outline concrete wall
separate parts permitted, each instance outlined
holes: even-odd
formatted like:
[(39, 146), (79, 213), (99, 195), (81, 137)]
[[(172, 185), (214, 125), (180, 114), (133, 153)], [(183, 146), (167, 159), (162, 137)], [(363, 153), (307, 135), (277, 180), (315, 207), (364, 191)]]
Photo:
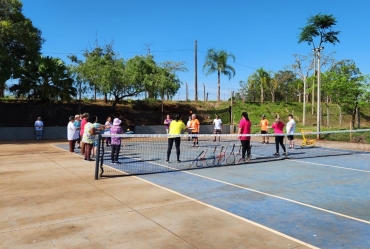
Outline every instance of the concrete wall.
[[(35, 131), (34, 127), (0, 127), (0, 141), (13, 140), (34, 140), (36, 139), (35, 135)], [(54, 140), (63, 139), (67, 140), (67, 127), (45, 127), (43, 131), (43, 135), (42, 139), (47, 140)], [(165, 134), (166, 132), (164, 124), (159, 126), (135, 126), (133, 130), (137, 134)], [(213, 125), (201, 125), (201, 134), (213, 134)], [(223, 125), (223, 134), (230, 134), (230, 125)], [(123, 127), (125, 132), (127, 128)]]
[[(35, 132), (35, 128), (33, 127), (0, 127), (0, 140), (34, 140), (36, 139)], [(42, 139), (49, 140), (63, 139), (67, 140), (67, 128), (65, 127), (45, 127), (43, 130), (43, 134)]]

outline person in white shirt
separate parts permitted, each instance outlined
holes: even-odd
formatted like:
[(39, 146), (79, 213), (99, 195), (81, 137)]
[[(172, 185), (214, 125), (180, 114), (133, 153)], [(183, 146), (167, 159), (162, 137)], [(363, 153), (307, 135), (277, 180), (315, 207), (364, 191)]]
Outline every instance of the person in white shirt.
[[(189, 128), (191, 124), (192, 117), (190, 115), (187, 123), (186, 126), (187, 127)], [(192, 140), (191, 139), (190, 135), (191, 133), (191, 129), (188, 129), (188, 141)]]
[[(222, 120), (218, 118), (220, 117), (217, 114), (216, 117), (213, 122), (214, 128), (214, 134), (221, 134), (222, 132)], [(217, 138), (216, 135), (213, 141), (216, 142), (217, 139), (215, 138)], [(220, 136), (218, 136), (219, 140), (220, 142)]]
[(35, 122), (34, 127), (35, 125), (36, 138), (37, 140), (41, 140), (42, 136), (43, 127), (44, 127), (43, 121), (41, 121), (41, 117), (38, 117), (36, 121)]
[(74, 152), (76, 141), (78, 140), (79, 136), (79, 130), (75, 124), (75, 118), (74, 116), (70, 116), (69, 118), (69, 122), (67, 126), (67, 137), (69, 144), (69, 150), (72, 154)]
[(294, 150), (294, 137), (295, 136), (291, 135), (295, 133), (295, 129), (296, 123), (294, 119), (293, 120), (293, 115), (289, 114), (291, 115), (288, 115), (288, 120), (289, 118), (288, 124), (287, 122), (286, 127), (287, 137), (290, 142), (289, 146), (289, 150), (290, 149)]

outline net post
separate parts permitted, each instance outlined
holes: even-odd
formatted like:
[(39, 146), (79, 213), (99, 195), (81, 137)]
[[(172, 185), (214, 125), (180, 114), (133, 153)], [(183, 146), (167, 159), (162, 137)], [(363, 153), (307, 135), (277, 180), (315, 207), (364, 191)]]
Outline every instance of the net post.
[(101, 136), (99, 133), (97, 136), (96, 134), (97, 140), (98, 138), (97, 149), (95, 163), (95, 180), (98, 180), (99, 178), (99, 166), (100, 150), (100, 146), (101, 140), (102, 142)]
[(285, 158), (289, 157), (288, 156), (288, 147), (289, 149), (288, 144), (290, 147), (290, 141), (288, 139), (288, 134), (287, 133), (283, 136), (285, 137), (284, 141), (285, 139), (285, 147), (286, 151), (285, 154)]

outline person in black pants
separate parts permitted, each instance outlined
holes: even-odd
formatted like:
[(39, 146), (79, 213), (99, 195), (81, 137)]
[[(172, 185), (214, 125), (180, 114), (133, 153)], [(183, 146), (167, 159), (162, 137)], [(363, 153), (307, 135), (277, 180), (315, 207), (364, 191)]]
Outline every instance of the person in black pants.
[(275, 117), (275, 121), (271, 127), (272, 128), (274, 129), (274, 133), (278, 136), (275, 136), (276, 153), (272, 155), (277, 156), (279, 156), (279, 145), (281, 146), (284, 152), (283, 155), (287, 156), (286, 149), (284, 143), (284, 131), (283, 131), (285, 124), (281, 121), (279, 116), (278, 115)]
[(186, 129), (186, 127), (184, 123), (182, 122), (180, 114), (176, 114), (175, 119), (170, 123), (169, 130), (168, 146), (167, 151), (167, 158), (166, 162), (169, 162), (171, 152), (173, 145), (174, 141), (175, 143), (176, 152), (177, 158), (177, 162), (181, 162), (180, 159), (180, 149), (181, 137), (177, 135), (181, 134), (182, 131)]

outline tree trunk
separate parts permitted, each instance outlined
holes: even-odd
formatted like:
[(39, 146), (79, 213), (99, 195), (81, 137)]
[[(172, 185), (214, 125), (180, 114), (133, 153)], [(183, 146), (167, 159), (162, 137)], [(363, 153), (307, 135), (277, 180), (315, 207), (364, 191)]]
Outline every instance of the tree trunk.
[(220, 100), (220, 76), (221, 72), (219, 70), (218, 72), (218, 94), (217, 99), (218, 103)]
[(359, 130), (360, 128), (360, 107), (357, 107), (357, 112), (356, 110), (357, 116), (357, 124)]
[(329, 109), (328, 103), (325, 103), (327, 111), (327, 128), (329, 128), (330, 124)]
[(352, 111), (351, 120), (351, 124), (353, 128), (355, 127), (355, 123), (356, 115), (357, 105), (359, 104), (356, 103)]
[(5, 89), (5, 85), (6, 87), (5, 82), (1, 82), (3, 83), (0, 83), (0, 98), (4, 98), (6, 96), (4, 95)]
[(312, 96), (312, 111), (311, 109), (312, 115), (314, 115), (315, 105), (315, 100), (314, 95), (315, 97), (314, 92), (315, 94), (315, 88), (314, 81), (313, 79), (312, 90), (312, 94), (311, 92)]
[(263, 98), (264, 92), (263, 86), (261, 83), (261, 91), (260, 102), (263, 103), (264, 101), (264, 96)]
[(339, 109), (339, 118), (340, 126), (342, 126), (342, 116), (341, 107), (338, 105), (340, 104), (337, 105)]

